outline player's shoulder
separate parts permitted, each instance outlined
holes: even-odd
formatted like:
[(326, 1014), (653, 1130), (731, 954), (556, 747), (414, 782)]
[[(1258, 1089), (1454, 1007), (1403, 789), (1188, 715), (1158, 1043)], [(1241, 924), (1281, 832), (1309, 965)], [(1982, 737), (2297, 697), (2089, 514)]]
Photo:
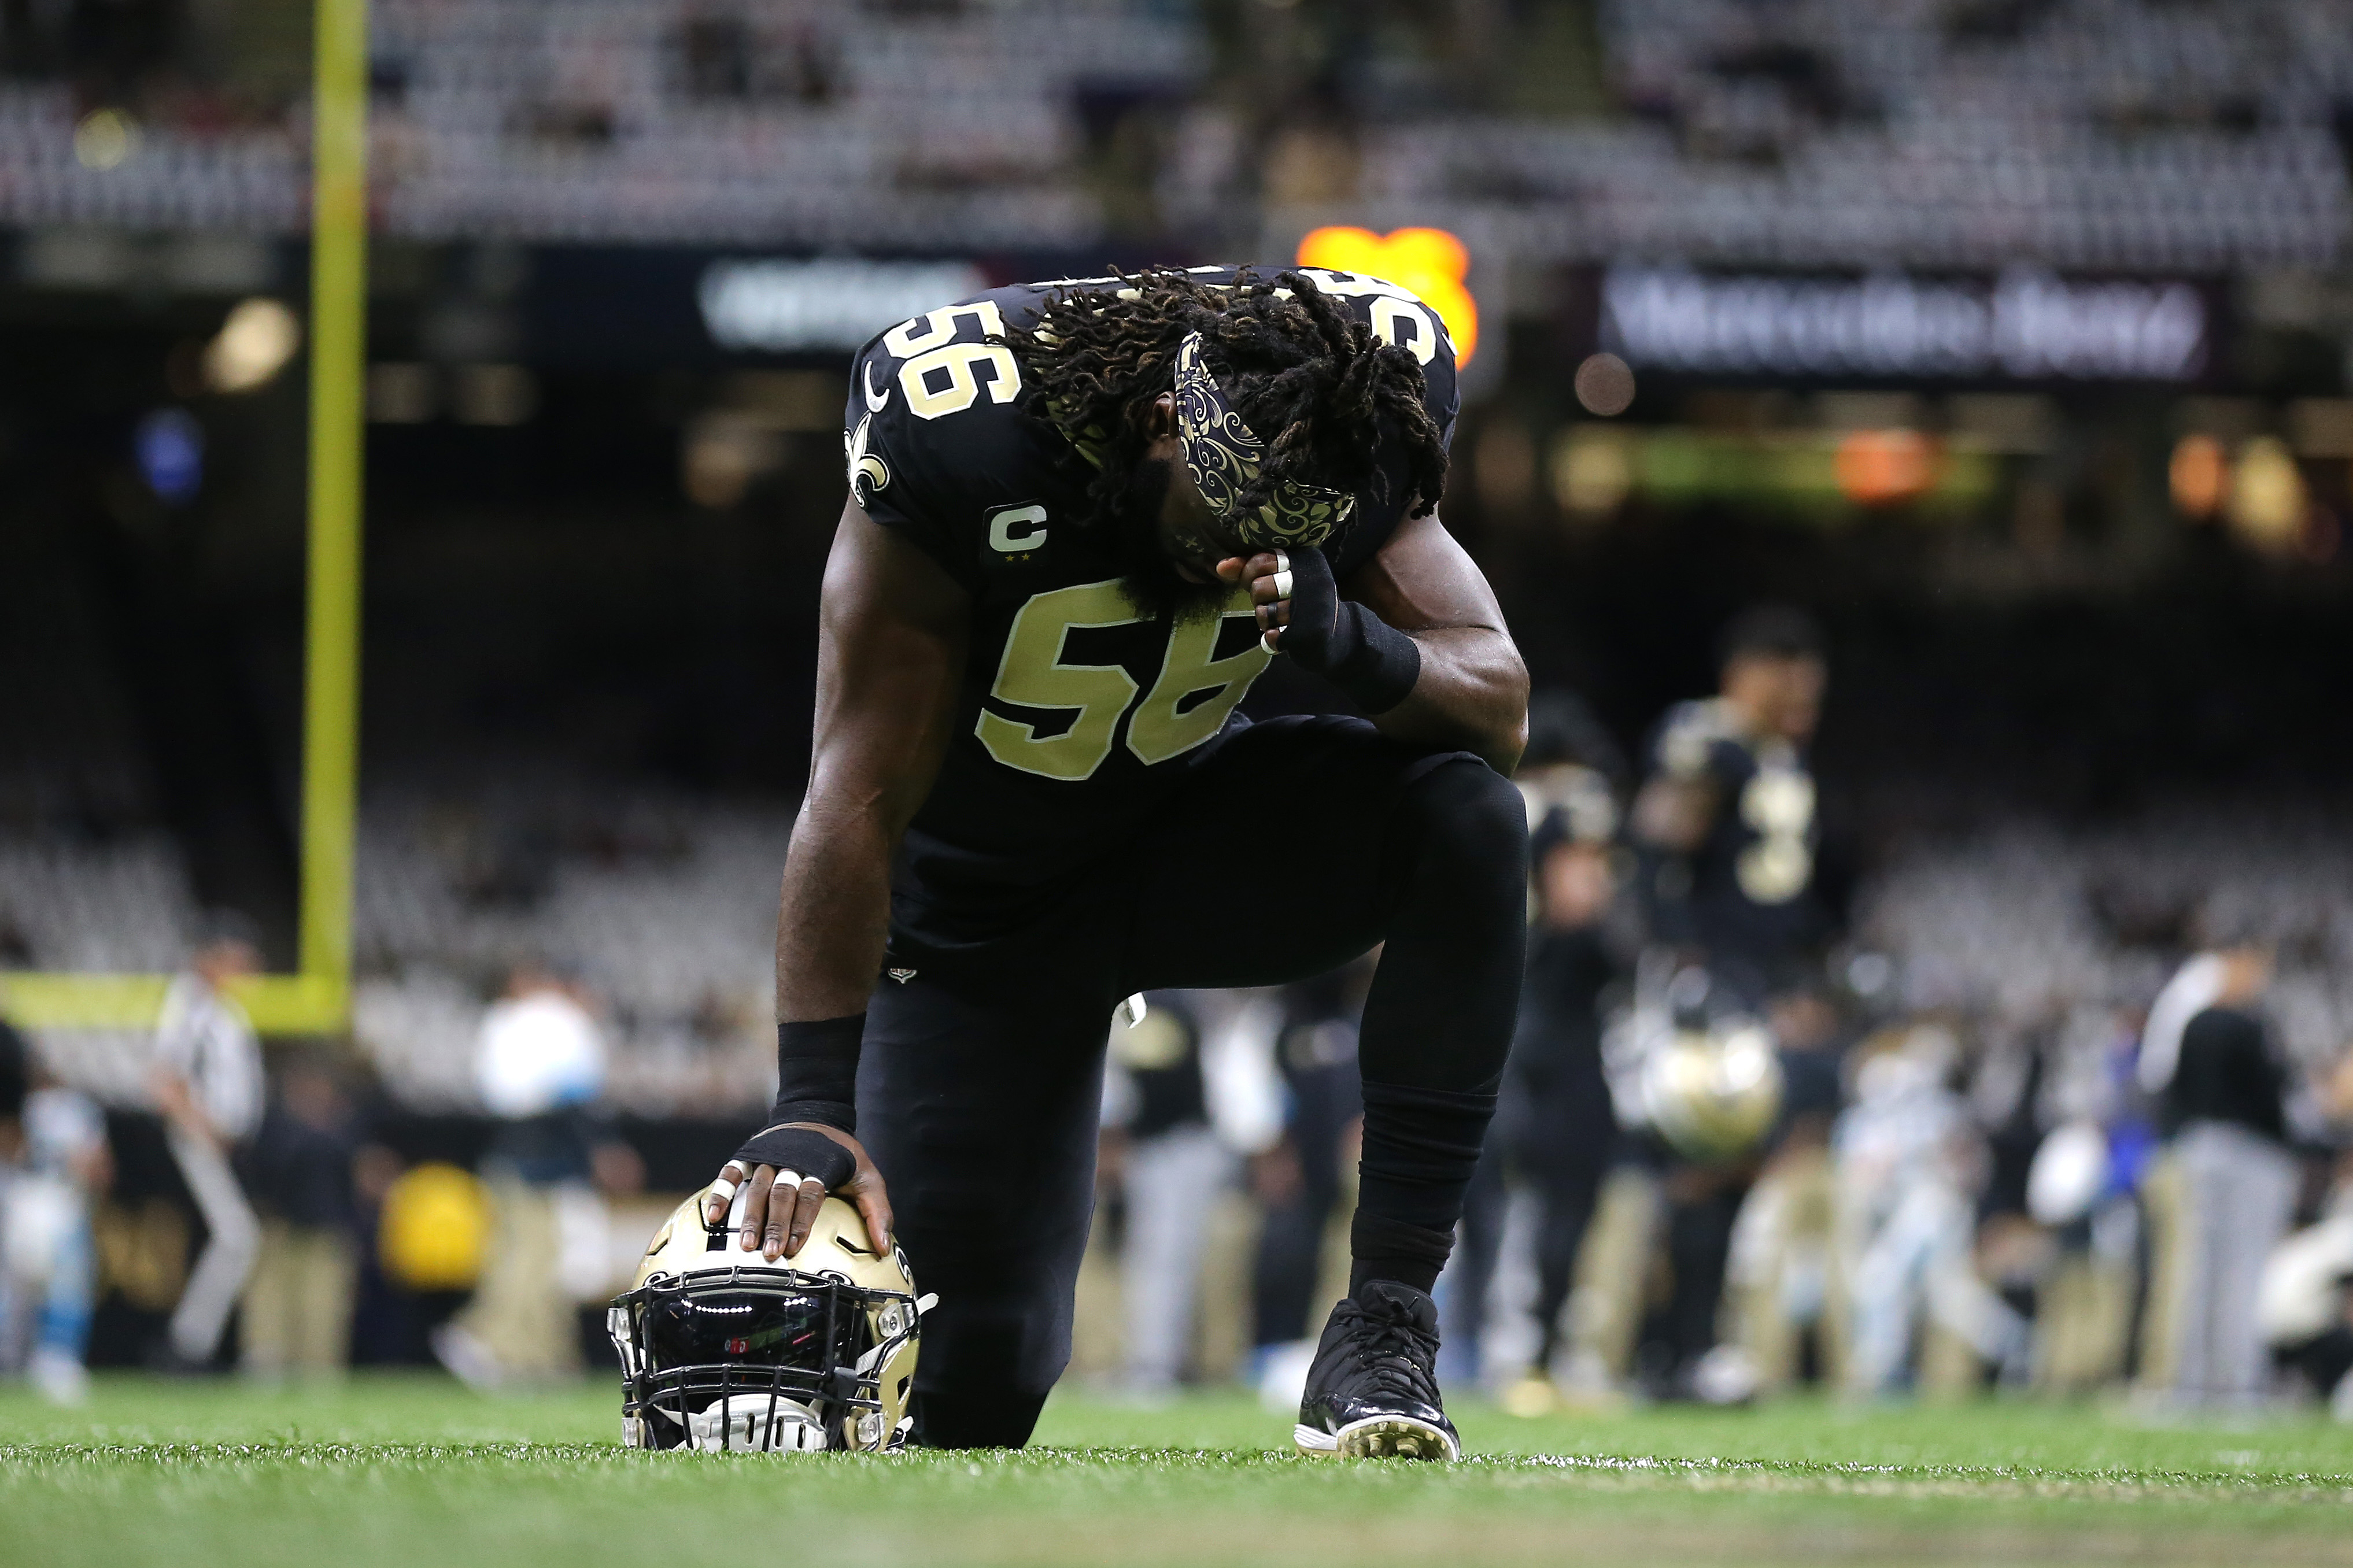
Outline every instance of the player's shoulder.
[(1682, 701), (1670, 710), (1658, 727), (1652, 751), (1658, 770), (1672, 777), (1694, 781), (1741, 764), (1748, 756), (1748, 748), (1720, 698)]
[(954, 415), (1017, 407), (1023, 388), (1019, 363), (1004, 342), (1008, 323), (1027, 325), (1043, 299), (1026, 284), (989, 290), (950, 302), (895, 324), (870, 339), (855, 356), (849, 411), (850, 429), (870, 415), (882, 426), (963, 428), (972, 421), (947, 423)]
[(1456, 349), (1440, 311), (1409, 288), (1373, 275), (1317, 268), (1300, 268), (1293, 269), (1340, 301), (1351, 314), (1366, 322), (1382, 340), (1410, 352), (1429, 376), (1442, 376), (1451, 386), (1455, 369)]
[(1032, 323), (1049, 291), (1026, 283), (996, 289), (947, 303), (892, 326), (867, 342), (853, 360), (843, 428), (847, 478), (854, 498), (879, 522), (910, 531), (942, 561), (964, 562), (967, 532), (1005, 506), (1044, 502), (1063, 487), (1070, 449), (1022, 411), (1024, 389), (1021, 363), (1005, 341), (1008, 331)]

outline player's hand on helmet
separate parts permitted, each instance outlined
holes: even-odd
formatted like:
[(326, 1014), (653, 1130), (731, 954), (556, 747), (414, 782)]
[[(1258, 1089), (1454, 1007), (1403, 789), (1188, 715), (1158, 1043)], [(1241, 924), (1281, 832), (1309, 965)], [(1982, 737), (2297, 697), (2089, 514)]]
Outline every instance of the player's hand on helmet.
[(1216, 567), (1220, 579), (1248, 587), (1265, 644), (1271, 648), (1299, 657), (1311, 668), (1318, 668), (1315, 657), (1335, 632), (1340, 599), (1331, 566), (1319, 549), (1263, 551), (1246, 557), (1229, 557)]
[(753, 1137), (722, 1170), (704, 1204), (705, 1223), (714, 1226), (725, 1223), (738, 1188), (745, 1193), (737, 1244), (743, 1251), (759, 1250), (767, 1261), (795, 1258), (804, 1245), (828, 1193), (845, 1198), (858, 1209), (873, 1248), (881, 1254), (890, 1247), (893, 1217), (881, 1173), (855, 1137), (838, 1129), (813, 1122), (786, 1122), (770, 1126)]

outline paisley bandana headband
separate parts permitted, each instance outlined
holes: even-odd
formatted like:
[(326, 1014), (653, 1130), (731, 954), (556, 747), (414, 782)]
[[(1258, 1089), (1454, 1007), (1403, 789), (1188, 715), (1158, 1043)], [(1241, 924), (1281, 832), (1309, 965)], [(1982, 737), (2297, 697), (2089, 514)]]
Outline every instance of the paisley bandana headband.
[(1211, 510), (1240, 544), (1254, 548), (1312, 547), (1324, 542), (1354, 510), (1355, 498), (1341, 491), (1290, 481), (1280, 483), (1267, 500), (1254, 509), (1243, 509), (1241, 496), (1258, 485), (1266, 446), (1229, 405), (1201, 355), (1201, 335), (1195, 331), (1180, 343), (1176, 361), (1175, 391), (1178, 431), (1188, 472)]

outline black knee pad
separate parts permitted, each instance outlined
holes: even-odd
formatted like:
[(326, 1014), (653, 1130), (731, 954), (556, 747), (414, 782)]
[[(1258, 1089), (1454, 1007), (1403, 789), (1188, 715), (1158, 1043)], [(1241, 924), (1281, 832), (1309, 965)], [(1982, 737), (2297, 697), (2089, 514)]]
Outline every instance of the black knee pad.
[(1404, 788), (1398, 802), (1399, 826), (1422, 846), (1440, 851), (1448, 859), (1492, 867), (1499, 880), (1511, 879), (1515, 887), (1526, 869), (1528, 839), (1525, 805), (1516, 786), (1483, 763), (1468, 757), (1453, 757), (1443, 762)]

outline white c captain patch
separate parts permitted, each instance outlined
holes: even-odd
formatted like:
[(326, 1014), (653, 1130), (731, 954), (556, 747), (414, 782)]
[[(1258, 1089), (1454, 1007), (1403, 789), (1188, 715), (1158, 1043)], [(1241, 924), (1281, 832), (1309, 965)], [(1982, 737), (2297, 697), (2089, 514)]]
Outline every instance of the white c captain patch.
[(1002, 554), (1026, 553), (1043, 547), (1048, 537), (1047, 510), (1042, 505), (1032, 503), (997, 509), (988, 514), (988, 541), (991, 548)]

